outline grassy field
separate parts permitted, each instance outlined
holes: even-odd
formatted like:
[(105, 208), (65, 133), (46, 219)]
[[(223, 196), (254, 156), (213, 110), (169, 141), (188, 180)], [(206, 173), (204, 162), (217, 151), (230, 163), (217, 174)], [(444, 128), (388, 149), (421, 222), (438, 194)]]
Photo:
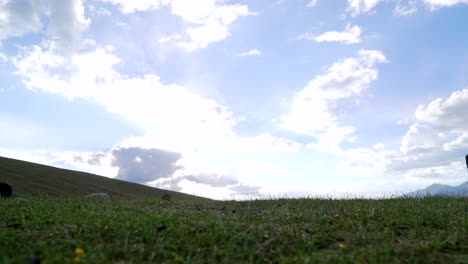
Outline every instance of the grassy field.
[(468, 200), (464, 198), (430, 197), (426, 198), (402, 198), (382, 200), (353, 199), (349, 200), (309, 199), (287, 199), (244, 201), (192, 201), (188, 200), (166, 201), (158, 199), (134, 199), (88, 200), (76, 198), (60, 198), (33, 196), (24, 196), (20, 198), (0, 199), (0, 263), (40, 263), (80, 263), (426, 263), (468, 263)]

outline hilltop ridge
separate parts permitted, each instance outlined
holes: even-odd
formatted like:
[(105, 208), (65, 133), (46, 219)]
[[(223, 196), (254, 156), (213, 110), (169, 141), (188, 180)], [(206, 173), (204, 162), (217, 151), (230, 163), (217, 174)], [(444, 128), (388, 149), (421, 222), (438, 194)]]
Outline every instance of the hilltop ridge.
[(457, 186), (454, 186), (446, 185), (435, 183), (423, 189), (417, 190), (413, 192), (407, 193), (405, 196), (413, 197), (418, 196), (431, 196), (435, 195), (456, 196), (461, 196), (465, 197), (468, 196), (468, 181), (467, 181)]
[(209, 199), (183, 193), (154, 188), (149, 186), (124, 181), (87, 173), (64, 169), (4, 157), (0, 157), (0, 182), (4, 182), (10, 184), (14, 190), (14, 194), (27, 195), (35, 194), (40, 195), (71, 197), (83, 196), (91, 193), (102, 192), (108, 193), (111, 197), (134, 198), (142, 198), (161, 197), (165, 194), (170, 194), (173, 199), (205, 199)]

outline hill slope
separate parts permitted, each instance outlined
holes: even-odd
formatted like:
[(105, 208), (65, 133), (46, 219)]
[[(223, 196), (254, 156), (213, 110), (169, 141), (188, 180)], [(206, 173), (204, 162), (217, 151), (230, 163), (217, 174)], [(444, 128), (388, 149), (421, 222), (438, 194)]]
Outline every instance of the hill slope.
[(418, 190), (415, 191), (407, 194), (405, 196), (411, 197), (422, 196), (444, 195), (449, 196), (468, 196), (468, 181), (457, 186), (453, 186), (438, 184), (433, 184), (424, 189)]
[(207, 199), (201, 197), (149, 187), (144, 185), (113, 179), (92, 174), (52, 167), (8, 158), (0, 157), (0, 182), (4, 182), (10, 184), (13, 188), (15, 194), (34, 194), (70, 197), (86, 195), (91, 193), (102, 192), (108, 193), (112, 197), (114, 196), (127, 198), (160, 197), (166, 193), (171, 194), (172, 199)]

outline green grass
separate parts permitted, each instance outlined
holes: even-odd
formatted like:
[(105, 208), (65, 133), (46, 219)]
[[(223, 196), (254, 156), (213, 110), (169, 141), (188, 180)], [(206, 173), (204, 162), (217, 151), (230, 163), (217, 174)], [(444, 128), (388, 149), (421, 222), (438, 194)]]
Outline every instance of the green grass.
[(23, 196), (24, 200), (12, 198), (0, 200), (0, 263), (27, 263), (32, 257), (39, 257), (45, 263), (74, 263), (77, 248), (84, 249), (84, 254), (80, 256), (80, 263), (468, 263), (467, 214), (468, 202), (466, 198), (431, 197), (425, 198), (401, 198), (381, 200), (354, 199), (348, 200), (314, 199), (286, 199), (247, 201), (193, 201), (189, 200), (165, 201), (158, 199), (113, 199), (109, 201), (29, 196)]

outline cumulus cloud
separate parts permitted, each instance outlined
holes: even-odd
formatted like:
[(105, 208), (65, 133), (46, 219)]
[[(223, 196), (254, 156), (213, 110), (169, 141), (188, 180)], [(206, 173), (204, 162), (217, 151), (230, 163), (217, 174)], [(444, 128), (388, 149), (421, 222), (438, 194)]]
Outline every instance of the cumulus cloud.
[(301, 149), (301, 144), (285, 138), (276, 137), (267, 133), (263, 133), (257, 136), (251, 136), (237, 137), (233, 138), (229, 144), (231, 149), (234, 149), (241, 152), (295, 152)]
[(74, 160), (72, 161), (79, 162), (84, 162), (92, 166), (101, 166), (101, 160), (105, 158), (106, 156), (106, 154), (102, 153), (91, 153), (88, 157), (84, 157), (83, 154), (77, 155), (74, 156)]
[(393, 15), (396, 16), (405, 16), (413, 14), (417, 12), (417, 1), (415, 0), (411, 0), (404, 4), (403, 5), (402, 1), (398, 1), (398, 2), (393, 11)]
[(318, 0), (311, 0), (306, 6), (307, 8), (311, 8), (315, 7), (315, 6), (318, 2)]
[(189, 175), (181, 177), (183, 179), (191, 181), (196, 183), (208, 185), (214, 187), (223, 187), (231, 185), (234, 185), (238, 183), (238, 181), (235, 177), (223, 175), (219, 175), (215, 173), (200, 173), (202, 174), (193, 175)]
[(262, 52), (256, 49), (252, 49), (252, 50), (238, 54), (241, 56), (246, 56), (261, 55), (262, 53)]
[(147, 183), (162, 178), (169, 178), (178, 170), (183, 167), (176, 165), (177, 161), (182, 157), (180, 153), (172, 152), (164, 150), (158, 149), (126, 148), (112, 150), (112, 154), (114, 158), (112, 165), (119, 168), (118, 173), (116, 178), (137, 183)]
[(226, 5), (224, 0), (201, 0), (197, 1), (189, 0), (160, 0), (158, 1), (148, 0), (128, 1), (122, 0), (102, 0), (119, 6), (121, 11), (126, 14), (135, 12), (161, 8), (163, 6), (170, 6), (172, 14), (180, 17), (190, 25), (185, 31), (188, 40), (180, 40), (179, 34), (175, 34), (168, 38), (163, 38), (159, 41), (163, 43), (171, 41), (181, 47), (186, 51), (190, 52), (198, 49), (207, 47), (210, 43), (222, 41), (230, 36), (229, 26), (239, 18), (243, 16), (256, 15), (254, 12), (250, 12), (247, 5), (236, 4)]
[(77, 47), (77, 43), (80, 43), (81, 34), (87, 29), (91, 21), (85, 17), (82, 0), (49, 0), (45, 1), (25, 0), (17, 1), (0, 1), (0, 41), (10, 37), (20, 36), (30, 32), (40, 32), (43, 28), (42, 21), (42, 17), (46, 15), (51, 19), (47, 25), (47, 31), (49, 35), (54, 41), (56, 45), (62, 52), (69, 53), (73, 52)]
[(446, 151), (465, 150), (468, 149), (468, 133), (466, 132), (460, 135), (455, 139), (449, 142), (447, 142), (443, 144), (443, 149)]
[(51, 49), (45, 49), (38, 46), (33, 46), (24, 49), (22, 53), (13, 60), (18, 69), (17, 74), (26, 77), (25, 83), (31, 89), (39, 90), (62, 95), (71, 98), (82, 98), (96, 102), (104, 106), (111, 112), (119, 114), (123, 117), (142, 126), (147, 131), (158, 128), (161, 133), (168, 133), (163, 135), (159, 134), (162, 139), (178, 133), (185, 135), (190, 127), (191, 138), (199, 136), (200, 138), (209, 137), (211, 133), (230, 133), (230, 128), (237, 122), (230, 111), (213, 100), (206, 99), (180, 86), (171, 84), (167, 85), (162, 83), (159, 77), (151, 74), (136, 78), (128, 78), (113, 69), (114, 65), (120, 62), (119, 58), (114, 55), (112, 47), (106, 47), (73, 55), (69, 63)]
[(465, 169), (462, 161), (468, 148), (467, 122), (466, 115), (460, 114), (467, 111), (468, 97), (468, 88), (454, 92), (446, 98), (438, 98), (427, 104), (418, 106), (415, 115), (416, 123), (412, 124), (402, 139), (400, 151), (402, 152), (387, 157), (386, 166), (386, 172), (399, 172), (412, 177), (445, 177), (466, 175)]
[(190, 26), (186, 31), (186, 33), (189, 37), (190, 41), (181, 41), (176, 43), (187, 51), (193, 51), (201, 48), (205, 48), (208, 44), (226, 39), (230, 35), (229, 26), (241, 16), (255, 15), (256, 14), (249, 11), (248, 6), (239, 4), (229, 5), (218, 4), (223, 2), (222, 1), (216, 0), (190, 1), (192, 0), (172, 0), (172, 13), (181, 17), (186, 21), (196, 26)]
[(0, 54), (0, 61), (7, 62), (8, 60), (8, 58), (5, 54), (1, 53)]
[(87, 9), (93, 14), (101, 16), (110, 16), (113, 14), (110, 11), (105, 8), (99, 7), (101, 8), (96, 8), (95, 6), (90, 4), (90, 5), (87, 6)]
[(347, 10), (353, 15), (351, 16), (356, 16), (362, 14), (371, 12), (380, 2), (385, 1), (383, 0), (348, 0), (348, 6)]
[(433, 151), (434, 148), (444, 142), (444, 135), (441, 133), (435, 133), (434, 128), (427, 125), (419, 123), (416, 123), (411, 126), (402, 139), (401, 146), (400, 150), (404, 153), (408, 153), (411, 154), (428, 152)]
[(183, 38), (182, 37), (180, 34), (175, 33), (170, 35), (169, 35), (165, 37), (163, 37), (159, 39), (159, 43), (165, 43), (177, 41)]
[(140, 11), (144, 11), (153, 9), (157, 9), (161, 7), (162, 6), (166, 5), (171, 1), (169, 0), (130, 0), (132, 1), (124, 0), (102, 0), (100, 1), (111, 3), (118, 6), (119, 7), (121, 12), (125, 14), (128, 14)]
[(454, 6), (460, 4), (468, 4), (468, 0), (424, 0), (422, 1), (432, 9), (430, 10), (434, 10), (443, 7), (449, 7)]
[(5, 39), (22, 35), (29, 32), (37, 32), (42, 30), (41, 16), (45, 10), (45, 6), (43, 5), (43, 1), (31, 0), (18, 0), (14, 1), (0, 1), (0, 42)]
[(335, 124), (326, 129), (327, 130), (317, 136), (317, 143), (312, 143), (307, 145), (306, 148), (316, 149), (325, 152), (337, 152), (341, 150), (340, 146), (342, 142), (355, 132), (356, 128), (350, 126), (346, 126), (340, 127)]
[(384, 148), (386, 146), (382, 143), (378, 143), (378, 144), (373, 145), (373, 149), (379, 150)]
[(288, 114), (281, 116), (282, 126), (283, 128), (304, 134), (313, 135), (330, 127), (337, 121), (337, 105), (341, 99), (359, 95), (368, 88), (370, 84), (378, 78), (377, 64), (386, 63), (386, 59), (382, 52), (375, 50), (360, 50), (357, 58), (347, 58), (336, 63), (327, 69), (327, 73), (317, 76), (308, 83), (305, 88), (295, 94), (293, 101), (291, 110)]
[[(394, 0), (348, 0), (348, 5), (347, 10), (352, 16), (356, 16), (368, 13), (372, 13), (377, 5), (381, 2), (388, 1), (386, 2), (396, 1)], [(393, 15), (398, 16), (404, 16), (416, 13), (418, 8), (418, 0), (412, 0), (406, 1), (398, 0), (396, 5), (393, 11)], [(452, 7), (461, 4), (468, 4), (468, 0), (420, 0), (419, 3), (426, 5), (429, 9), (433, 11), (440, 8), (445, 7)]]
[(439, 98), (428, 104), (418, 106), (415, 115), (417, 120), (429, 124), (439, 127), (442, 129), (460, 133), (468, 131), (468, 115), (459, 113), (468, 113), (468, 88), (453, 92), (447, 99)]
[(466, 167), (464, 163), (460, 161), (456, 161), (452, 162), (447, 162), (446, 165), (435, 166), (427, 167), (421, 167), (406, 171), (404, 175), (409, 178), (424, 179), (434, 179), (449, 178), (454, 175), (459, 175), (462, 167)]
[(82, 0), (70, 0), (66, 1), (60, 0), (49, 0), (49, 13), (50, 23), (48, 27), (48, 31), (52, 40), (56, 42), (58, 47), (63, 51), (68, 53), (72, 52), (78, 48), (81, 38), (82, 33), (85, 31), (91, 22), (91, 20), (85, 17)]
[(314, 41), (319, 42), (342, 42), (345, 44), (353, 44), (361, 42), (360, 35), (361, 37), (361, 29), (358, 25), (352, 26), (349, 23), (342, 32), (332, 31), (326, 32), (319, 35), (315, 36), (309, 33), (306, 33), (299, 36), (298, 39), (305, 39)]

